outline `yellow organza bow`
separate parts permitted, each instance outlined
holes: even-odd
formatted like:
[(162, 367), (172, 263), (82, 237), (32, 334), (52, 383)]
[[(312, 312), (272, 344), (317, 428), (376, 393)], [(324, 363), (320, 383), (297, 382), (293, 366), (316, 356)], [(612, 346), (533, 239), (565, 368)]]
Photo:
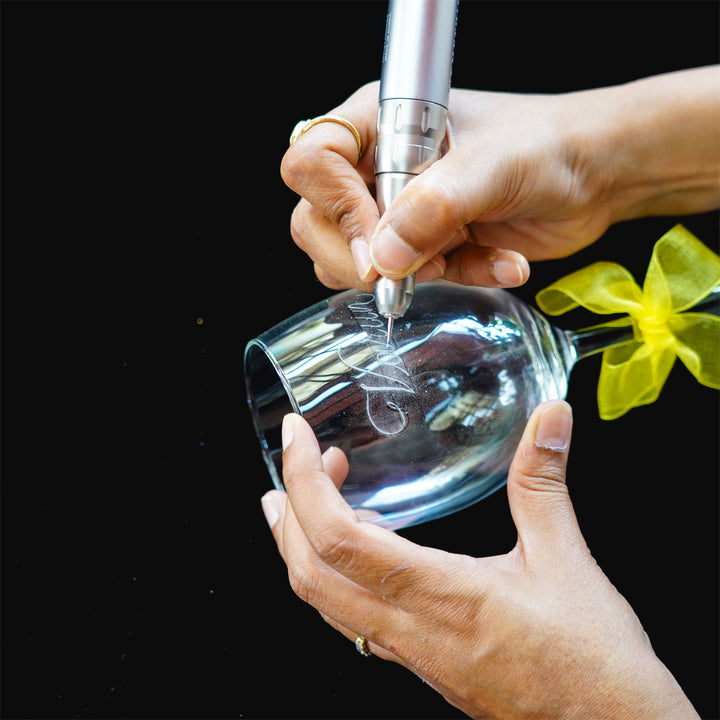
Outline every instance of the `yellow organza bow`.
[(598, 314), (627, 313), (628, 317), (609, 322), (607, 326), (633, 325), (634, 340), (604, 350), (598, 387), (598, 405), (601, 418), (609, 420), (621, 416), (633, 407), (655, 402), (678, 356), (700, 383), (720, 390), (720, 318), (706, 313), (683, 312), (698, 303), (720, 283), (720, 258), (681, 225), (676, 225), (656, 242), (642, 290), (638, 287), (629, 271), (615, 263), (599, 262), (566, 276), (538, 293), (535, 300), (546, 314), (559, 315), (580, 305)]

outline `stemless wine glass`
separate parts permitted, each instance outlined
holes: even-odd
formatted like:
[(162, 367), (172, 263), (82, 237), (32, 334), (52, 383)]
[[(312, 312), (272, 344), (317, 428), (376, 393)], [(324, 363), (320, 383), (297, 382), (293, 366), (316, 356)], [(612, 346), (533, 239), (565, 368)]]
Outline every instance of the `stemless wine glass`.
[(377, 313), (373, 295), (356, 290), (342, 292), (291, 317), (248, 343), (244, 356), (248, 399), (263, 454), (276, 488), (281, 488), (281, 422), (286, 412), (298, 412), (310, 423), (323, 449), (338, 446), (348, 457), (350, 470), (341, 492), (353, 508), (384, 527), (399, 528), (446, 515), (476, 502), (501, 487), (528, 416), (542, 400), (565, 397), (569, 372), (578, 355), (633, 336), (630, 328), (613, 328), (578, 336), (552, 328), (542, 316), (506, 291), (465, 287), (440, 281), (417, 286), (411, 314), (396, 321), (391, 344), (386, 343), (385, 320)]

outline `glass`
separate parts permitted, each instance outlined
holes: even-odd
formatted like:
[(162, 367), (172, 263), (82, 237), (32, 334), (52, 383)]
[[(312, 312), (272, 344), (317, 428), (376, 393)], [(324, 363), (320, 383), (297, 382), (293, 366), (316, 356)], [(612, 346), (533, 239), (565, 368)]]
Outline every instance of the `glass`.
[(400, 528), (430, 520), (462, 509), (501, 488), (528, 416), (542, 400), (565, 397), (570, 370), (577, 360), (633, 337), (632, 327), (594, 327), (575, 332), (554, 329), (542, 315), (506, 291), (459, 286), (442, 281), (417, 285), (410, 313), (395, 322), (391, 344), (386, 343), (386, 320), (377, 312), (373, 295), (356, 290), (345, 291), (298, 313), (248, 343), (245, 352), (245, 371), (248, 400), (264, 457), (275, 486), (282, 489), (281, 423), (287, 412), (301, 413), (313, 428), (323, 450), (336, 445), (347, 454), (350, 470), (341, 492), (350, 505), (362, 515), (385, 527)]

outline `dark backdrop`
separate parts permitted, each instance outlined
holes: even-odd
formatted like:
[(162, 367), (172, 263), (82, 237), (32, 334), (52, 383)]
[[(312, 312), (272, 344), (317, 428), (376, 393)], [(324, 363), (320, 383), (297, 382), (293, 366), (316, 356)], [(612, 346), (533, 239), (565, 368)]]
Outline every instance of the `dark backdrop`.
[[(259, 497), (269, 486), (244, 400), (242, 354), (246, 340), (328, 293), (314, 278), (310, 261), (291, 243), (287, 224), (296, 198), (282, 183), (277, 169), (295, 121), (326, 112), (379, 72), (386, 8), (385, 2), (6, 2), (2, 3), (4, 324), (2, 702), (6, 718), (124, 717), (135, 718), (450, 718), (462, 716), (408, 671), (373, 658), (367, 660), (292, 594), (260, 510)], [(574, 369), (569, 394), (576, 418), (568, 481), (582, 529), (599, 564), (636, 609), (656, 649), (705, 718), (718, 717), (718, 394), (697, 384), (678, 362), (659, 401), (608, 424), (598, 419), (594, 394), (600, 359), (592, 358)], [(711, 2), (463, 2), (460, 7), (454, 85), (512, 91), (556, 92), (622, 82), (649, 74), (718, 61), (718, 5)], [(455, 516), (402, 532), (418, 542), (479, 556), (507, 552), (516, 540), (504, 491)], [(569, 259), (534, 265), (532, 280), (516, 294), (528, 300), (553, 279), (599, 258), (622, 262), (642, 280), (653, 242), (678, 219), (658, 218), (616, 225), (594, 246)], [(686, 226), (716, 249), (719, 216), (712, 213), (685, 218)]]

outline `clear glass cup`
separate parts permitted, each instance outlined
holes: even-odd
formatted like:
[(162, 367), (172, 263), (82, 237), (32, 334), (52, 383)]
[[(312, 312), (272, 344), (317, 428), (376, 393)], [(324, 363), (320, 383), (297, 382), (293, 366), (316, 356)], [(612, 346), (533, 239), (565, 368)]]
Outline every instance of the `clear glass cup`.
[(405, 527), (455, 512), (487, 496), (502, 486), (528, 416), (542, 400), (565, 397), (570, 370), (578, 359), (633, 337), (631, 327), (597, 327), (575, 332), (556, 329), (540, 314), (505, 290), (464, 287), (440, 281), (417, 285), (411, 313), (395, 322), (391, 344), (386, 341), (386, 320), (377, 312), (373, 295), (356, 290), (344, 291), (287, 319), (248, 343), (245, 353), (245, 373), (248, 400), (264, 457), (275, 486), (282, 489), (281, 423), (286, 412), (298, 412), (310, 423), (323, 449), (339, 446), (348, 457), (350, 470), (341, 492), (350, 505), (362, 515), (388, 528)]

